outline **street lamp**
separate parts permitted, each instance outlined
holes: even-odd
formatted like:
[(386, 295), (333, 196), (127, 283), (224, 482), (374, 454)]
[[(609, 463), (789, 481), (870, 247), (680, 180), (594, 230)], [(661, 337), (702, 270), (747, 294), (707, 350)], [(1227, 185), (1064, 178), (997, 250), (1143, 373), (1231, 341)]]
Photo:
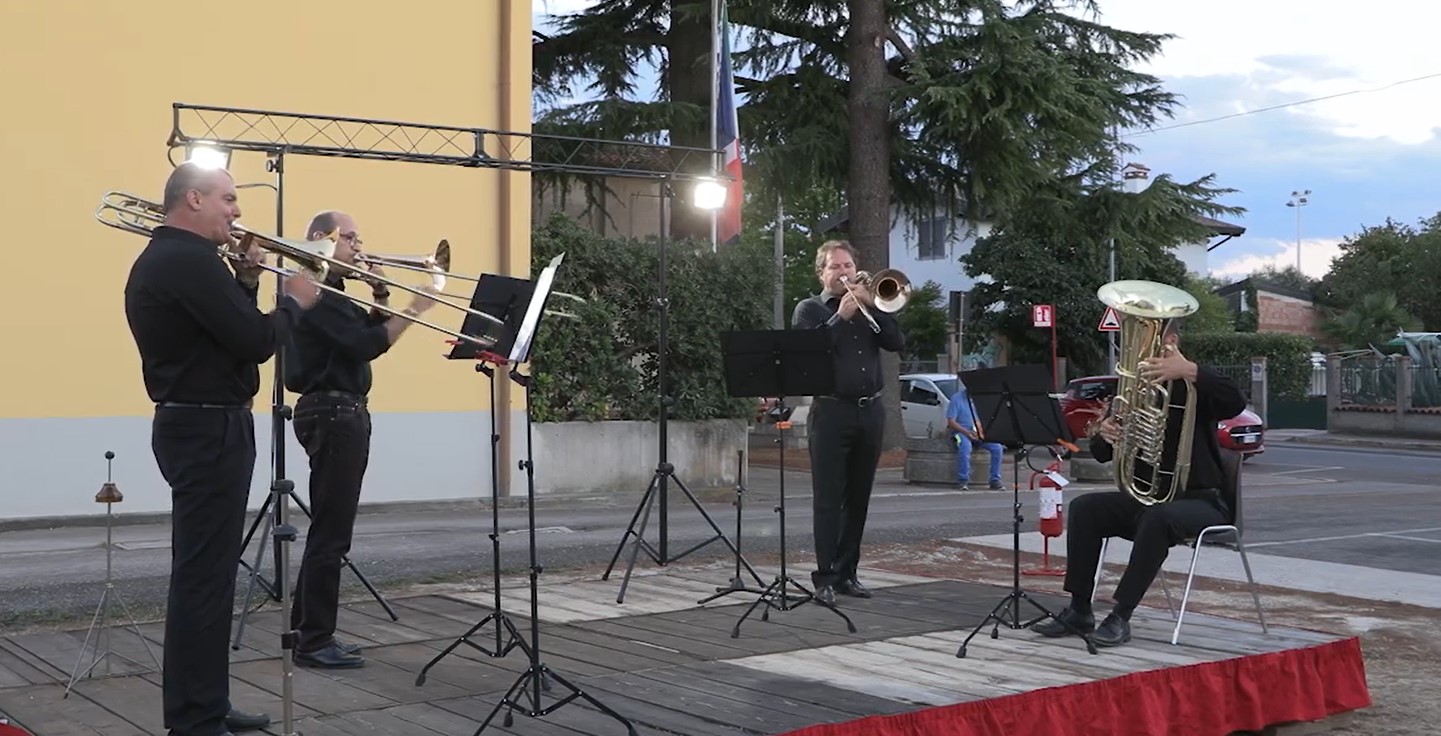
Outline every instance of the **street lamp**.
[(1313, 192), (1308, 189), (1300, 191), (1292, 191), (1291, 198), (1286, 205), (1296, 209), (1296, 267), (1299, 274), (1301, 271), (1301, 209), (1305, 206), (1309, 204), (1309, 197)]

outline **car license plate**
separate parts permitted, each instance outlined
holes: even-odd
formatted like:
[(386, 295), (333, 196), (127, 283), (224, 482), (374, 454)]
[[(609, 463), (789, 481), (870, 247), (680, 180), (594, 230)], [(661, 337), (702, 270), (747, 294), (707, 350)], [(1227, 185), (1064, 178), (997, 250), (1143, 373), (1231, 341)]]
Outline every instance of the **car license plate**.
[(1241, 435), (1238, 438), (1241, 444), (1254, 444), (1258, 439), (1258, 435)]

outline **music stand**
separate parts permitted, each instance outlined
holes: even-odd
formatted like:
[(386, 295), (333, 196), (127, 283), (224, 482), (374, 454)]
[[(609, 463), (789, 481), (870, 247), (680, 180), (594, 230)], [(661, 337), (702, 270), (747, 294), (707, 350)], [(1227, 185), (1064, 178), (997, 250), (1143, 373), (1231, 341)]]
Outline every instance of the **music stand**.
[[(769, 610), (790, 611), (813, 600), (844, 619), (850, 633), (857, 632), (853, 622), (833, 604), (818, 599), (812, 591), (791, 577), (787, 571), (785, 492), (784, 431), (789, 425), (790, 410), (785, 404), (786, 397), (834, 394), (834, 362), (830, 331), (810, 329), (769, 330), (728, 331), (721, 334), (724, 377), (728, 394), (737, 397), (776, 397), (775, 407), (767, 414), (775, 416), (780, 449), (779, 484), (779, 502), (775, 509), (779, 516), (780, 571), (774, 581), (764, 589), (737, 621), (732, 631), (732, 638), (738, 638), (741, 623), (758, 607), (763, 604), (762, 620), (768, 620)], [(792, 600), (789, 586), (797, 588), (802, 595)]]
[[(452, 340), (452, 350), (444, 357), (451, 360), (476, 360), (475, 371), (485, 375), (489, 383), (491, 433), (490, 438), (491, 463), (492, 529), (489, 535), (492, 545), (494, 610), (481, 619), (426, 664), (414, 680), (417, 686), (424, 684), (429, 670), (463, 643), (493, 658), (504, 657), (517, 646), (529, 656), (529, 647), (512, 620), (502, 609), (501, 590), (501, 557), (499, 537), (499, 439), (496, 411), (498, 404), (494, 369), (507, 363), (507, 356), (513, 347), (523, 319), (524, 312), (534, 293), (534, 283), (529, 280), (500, 275), (484, 274), (477, 278), (469, 308), (489, 315), (491, 319), (467, 313), (460, 334), (496, 341), (489, 349), (467, 340)], [(491, 621), (495, 621), (493, 649), (472, 641), (471, 637)], [(549, 681), (542, 684), (549, 691)], [(503, 631), (508, 633), (508, 638), (503, 638)]]
[[(532, 718), (546, 715), (579, 698), (626, 726), (629, 736), (636, 736), (636, 730), (629, 721), (591, 695), (581, 690), (541, 662), (539, 632), (538, 577), (541, 572), (537, 559), (533, 438), (531, 414), (531, 376), (519, 373), (518, 366), (529, 361), (532, 345), (550, 294), (556, 273), (564, 257), (563, 253), (551, 260), (529, 288), (528, 299), (518, 298), (526, 289), (513, 284), (504, 288), (515, 288), (515, 296), (503, 298), (509, 304), (503, 326), (497, 327), (493, 321), (471, 316), (465, 323), (480, 330), (485, 326), (470, 320), (475, 319), (492, 326), (482, 333), (498, 340), (491, 350), (491, 357), (510, 366), (508, 377), (525, 390), (527, 457), (519, 463), (527, 475), (527, 502), (528, 516), (530, 623), (529, 664), (474, 733), (479, 736), (501, 710), (505, 709), (503, 724), (507, 728), (513, 725), (515, 711)], [(541, 690), (550, 690), (550, 680), (558, 683), (570, 693), (546, 707), (541, 704)], [(457, 344), (451, 354), (464, 355), (470, 348)], [(500, 359), (499, 348), (509, 345), (504, 360)], [(522, 702), (519, 695), (524, 689), (528, 703)], [(524, 314), (517, 324), (514, 314)], [(462, 334), (473, 334), (463, 327)], [(524, 310), (514, 308), (525, 304)]]
[[(1056, 445), (1074, 447), (1068, 425), (1064, 421), (1057, 401), (1050, 396), (1051, 374), (1045, 365), (1019, 365), (962, 372), (959, 376), (974, 406), (983, 441), (996, 442), (1016, 451), (1013, 469), (1013, 588), (975, 628), (959, 647), (956, 656), (964, 659), (969, 641), (990, 621), (995, 620), (990, 638), (998, 638), (1000, 624), (1004, 623), (1013, 630), (1026, 628), (1047, 618), (1056, 620), (1082, 638), (1091, 654), (1097, 654), (1097, 649), (1089, 636), (1061, 620), (1021, 589), (1020, 552), (1021, 504), (1019, 500), (1020, 467), (1028, 455), (1027, 445), (1052, 448)], [(1020, 621), (1020, 600), (1025, 600), (1041, 611), (1041, 615), (1026, 623)]]

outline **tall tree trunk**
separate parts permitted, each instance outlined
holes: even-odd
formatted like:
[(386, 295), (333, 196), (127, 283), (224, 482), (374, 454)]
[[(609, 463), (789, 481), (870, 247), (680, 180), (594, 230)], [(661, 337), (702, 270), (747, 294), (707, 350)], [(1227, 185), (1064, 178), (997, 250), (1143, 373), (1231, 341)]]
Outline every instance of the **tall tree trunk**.
[[(848, 103), (849, 123), (848, 210), (850, 239), (860, 253), (859, 268), (875, 273), (889, 265), (890, 206), (891, 202), (889, 124), (890, 100), (885, 52), (888, 23), (885, 0), (848, 0), (849, 21), (847, 52), (850, 81)], [(882, 357), (885, 403), (888, 408), (883, 446), (888, 449), (901, 447), (904, 437), (899, 400), (899, 355), (885, 352)]]
[[(671, 25), (667, 39), (668, 61), (666, 85), (672, 102), (693, 104), (709, 111), (711, 104), (710, 52), (712, 40), (711, 0), (672, 0)], [(692, 203), (692, 186), (678, 184), (668, 205), (670, 209), (670, 236), (675, 239), (694, 238), (708, 242), (710, 235), (710, 212), (695, 208)], [(709, 139), (709, 118), (703, 115), (698, 126), (673, 126), (670, 132), (673, 145), (684, 147), (713, 148), (715, 143)], [(696, 156), (687, 161), (687, 170), (696, 173), (708, 173), (712, 163), (704, 157)]]

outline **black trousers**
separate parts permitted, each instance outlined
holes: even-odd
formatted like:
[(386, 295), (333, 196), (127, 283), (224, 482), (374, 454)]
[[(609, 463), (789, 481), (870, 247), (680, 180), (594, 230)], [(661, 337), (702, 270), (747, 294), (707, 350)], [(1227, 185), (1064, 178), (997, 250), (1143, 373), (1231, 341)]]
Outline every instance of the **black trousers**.
[(229, 709), (229, 645), (236, 579), (247, 506), (256, 458), (253, 414), (247, 409), (157, 408), (152, 424), (152, 448), (159, 469), (172, 494), (172, 564), (165, 625), (163, 683), (164, 724), (171, 736), (214, 736), (227, 732), (224, 721)]
[[(1117, 603), (1133, 607), (1138, 605), (1159, 572), (1171, 548), (1209, 526), (1228, 523), (1221, 502), (1182, 497), (1168, 503), (1149, 506), (1143, 505), (1126, 493), (1116, 491), (1085, 494), (1070, 502), (1068, 509), (1066, 574), (1064, 588), (1077, 600), (1088, 601), (1091, 595), (1102, 543), (1105, 538), (1118, 537), (1133, 541), (1131, 556), (1113, 597)], [(1191, 491), (1188, 495), (1208, 496), (1212, 493)]]
[(806, 421), (813, 493), (813, 527), (817, 566), (811, 580), (816, 588), (855, 578), (873, 484), (880, 455), (886, 412), (878, 400), (863, 406), (844, 400), (816, 397)]
[(361, 399), (309, 394), (298, 399), (294, 412), (294, 430), (310, 461), (309, 500), (311, 516), (291, 610), (291, 627), (298, 632), (296, 650), (306, 652), (319, 650), (333, 643), (337, 622), (340, 580), (342, 561), (350, 550), (363, 479), (368, 463), (372, 427), (370, 413)]

